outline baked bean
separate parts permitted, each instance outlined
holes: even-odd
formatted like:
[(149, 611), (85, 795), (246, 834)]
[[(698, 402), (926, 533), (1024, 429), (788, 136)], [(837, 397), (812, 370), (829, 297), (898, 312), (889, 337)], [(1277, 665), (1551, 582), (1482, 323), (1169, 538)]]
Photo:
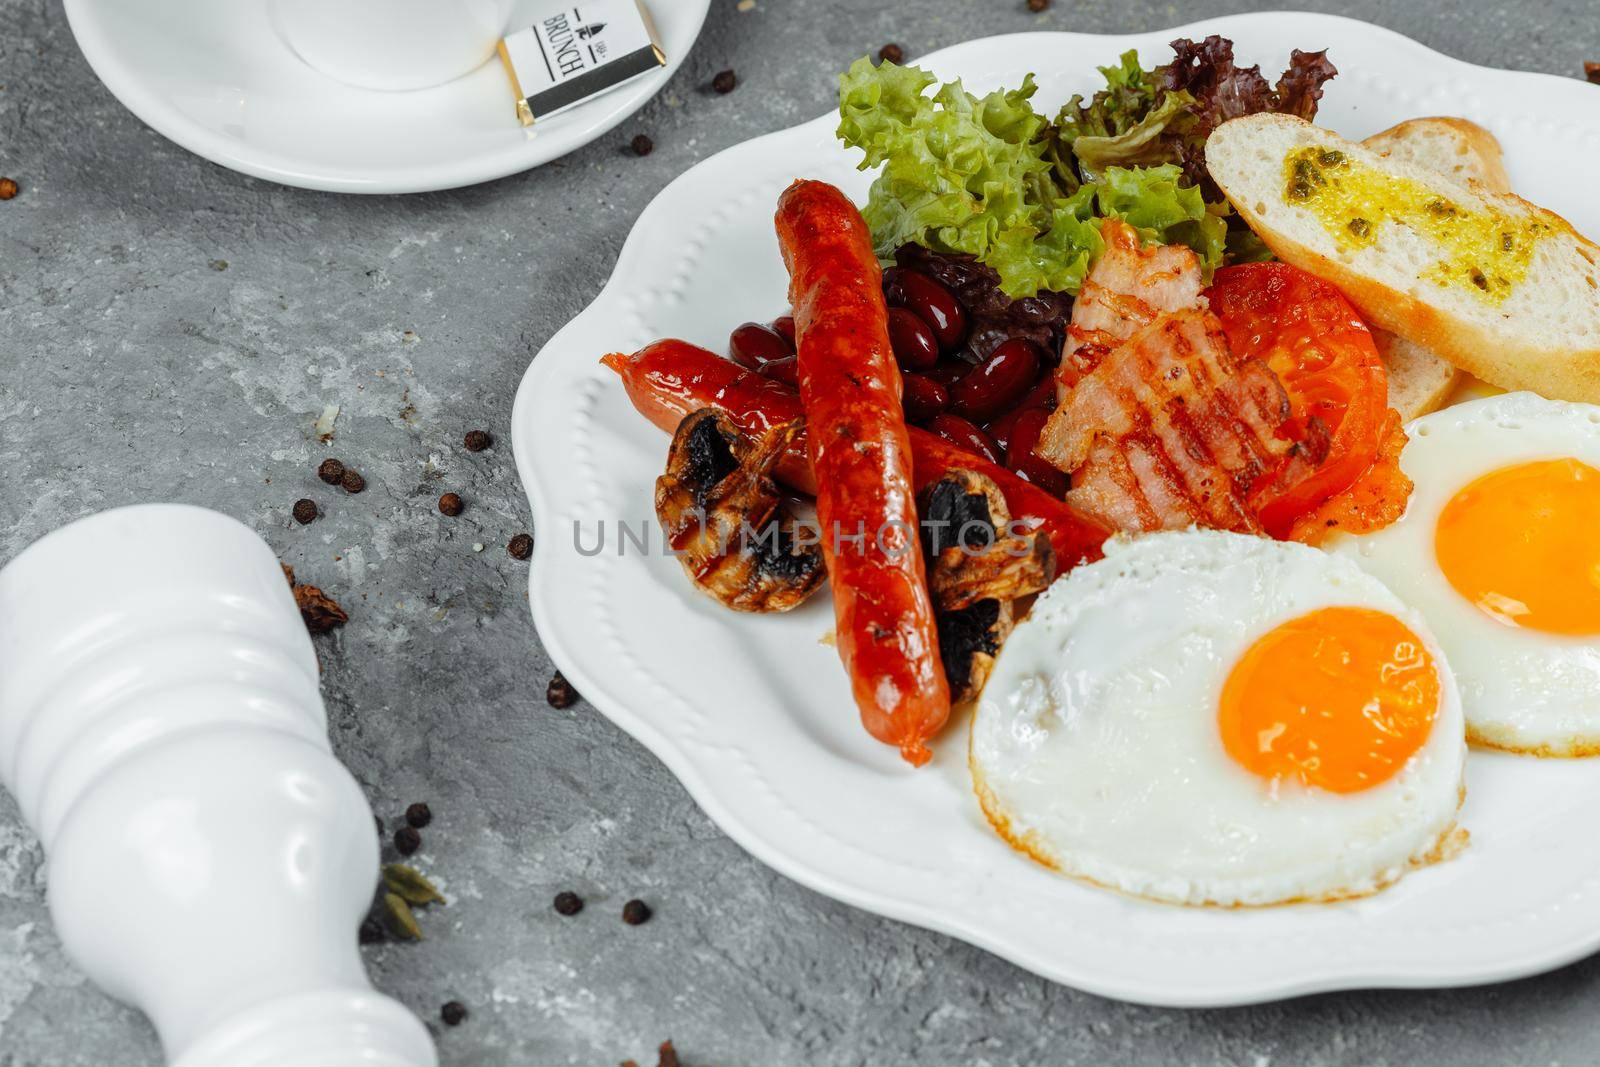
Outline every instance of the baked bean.
[(1024, 412), (1024, 408), (1018, 407), (1001, 414), (985, 425), (984, 430), (995, 442), (999, 448), (1002, 455), (1008, 455), (1012, 433), (1017, 420)]
[(1006, 466), (1025, 480), (1058, 497), (1064, 495), (1069, 487), (1070, 481), (1065, 474), (1037, 455), (1033, 451), (1050, 413), (1041, 407), (1020, 409), (1011, 425), (1006, 453)]
[(945, 412), (934, 416), (926, 423), (926, 429), (957, 446), (984, 457), (995, 463), (1002, 463), (1001, 451), (987, 433), (967, 419)]
[(764, 364), (757, 369), (762, 376), (787, 383), (798, 388), (798, 358), (795, 354), (783, 358), (773, 360)]
[(903, 404), (907, 420), (914, 425), (925, 425), (927, 421), (947, 408), (950, 400), (949, 389), (937, 380), (919, 373), (908, 372), (903, 375)]
[(974, 365), (959, 359), (953, 359), (942, 362), (924, 373), (949, 388), (953, 388), (964, 376), (973, 370)]
[(1041, 408), (1047, 411), (1053, 411), (1057, 405), (1057, 385), (1054, 374), (1047, 370), (1020, 400), (1017, 405), (1017, 409)]
[(947, 288), (926, 274), (913, 270), (898, 270), (885, 288), (890, 305), (909, 309), (929, 326), (941, 349), (948, 353), (960, 347), (967, 334), (966, 316), (962, 305)]
[(893, 352), (900, 367), (908, 371), (922, 371), (933, 367), (939, 360), (939, 346), (932, 330), (917, 314), (905, 308), (896, 307), (890, 309), (888, 315), (888, 330)]
[(793, 344), (773, 327), (753, 322), (747, 322), (732, 330), (729, 341), (729, 352), (732, 359), (741, 365), (759, 372), (769, 363), (793, 357), (796, 353)]
[(1040, 356), (1037, 346), (1024, 339), (1014, 338), (999, 345), (990, 357), (965, 376), (952, 388), (952, 411), (974, 422), (984, 423), (1016, 404), (1037, 380), (1040, 367)]

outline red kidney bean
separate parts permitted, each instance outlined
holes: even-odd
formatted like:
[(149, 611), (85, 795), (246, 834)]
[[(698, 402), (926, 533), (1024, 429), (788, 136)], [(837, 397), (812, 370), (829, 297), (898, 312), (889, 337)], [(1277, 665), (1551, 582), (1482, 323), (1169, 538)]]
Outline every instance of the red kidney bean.
[(974, 369), (974, 365), (961, 360), (948, 360), (937, 365), (924, 373), (948, 387), (952, 388), (965, 376)]
[(950, 291), (928, 275), (912, 270), (898, 271), (887, 287), (888, 300), (893, 305), (909, 309), (928, 325), (943, 351), (950, 352), (958, 348), (965, 339), (967, 331), (966, 315), (963, 307)]
[(926, 429), (958, 446), (997, 463), (1002, 463), (1000, 450), (988, 434), (970, 421), (949, 413), (941, 413), (932, 417), (926, 425)]
[(741, 365), (759, 372), (769, 363), (793, 357), (796, 349), (783, 335), (773, 328), (759, 323), (747, 322), (734, 329), (729, 338), (729, 352), (732, 359)]
[(907, 421), (921, 426), (948, 407), (950, 397), (948, 388), (937, 380), (919, 373), (908, 372), (903, 375), (903, 404)]
[(1006, 464), (1011, 465), (1017, 463), (1023, 458), (1031, 456), (1049, 416), (1048, 412), (1036, 408), (1032, 409), (1018, 409), (1014, 414), (1011, 433), (1006, 448)]
[(792, 349), (796, 344), (796, 325), (792, 315), (784, 315), (774, 320), (771, 325), (772, 329), (787, 339)]
[(1064, 497), (1071, 486), (1068, 476), (1040, 457), (1031, 454), (1020, 460), (1018, 464), (1008, 468), (1020, 477), (1056, 497)]
[(1011, 425), (1006, 452), (1006, 466), (1024, 479), (1057, 496), (1064, 496), (1071, 483), (1065, 474), (1034, 453), (1034, 448), (1049, 417), (1049, 411), (1035, 407), (1018, 410)]
[(1019, 407), (1003, 413), (988, 423), (984, 428), (986, 433), (995, 441), (1003, 455), (1009, 454), (1010, 443), (1014, 427), (1018, 418), (1024, 413), (1024, 409)]
[(1018, 410), (1037, 408), (1041, 408), (1047, 411), (1053, 411), (1057, 405), (1057, 384), (1053, 373), (1047, 370), (1021, 399), (1016, 406)]
[(905, 308), (897, 307), (888, 310), (888, 330), (892, 348), (897, 361), (902, 368), (909, 371), (922, 371), (933, 367), (939, 360), (938, 343), (931, 328), (915, 313)]
[(900, 279), (905, 270), (897, 266), (892, 266), (884, 269), (882, 275), (882, 284), (886, 299), (890, 306), (897, 306), (903, 294), (900, 288)]
[(989, 358), (964, 377), (952, 390), (952, 409), (958, 414), (974, 422), (983, 423), (1016, 404), (1035, 382), (1039, 372), (1040, 357), (1037, 346), (1026, 340), (1014, 338), (999, 345)]
[(765, 377), (776, 380), (785, 382), (798, 388), (798, 358), (795, 354), (784, 358), (770, 361), (757, 368), (759, 373)]
[(1050, 368), (1058, 366), (1062, 359), (1062, 342), (1053, 336), (1048, 343), (1041, 343), (1040, 347), (1043, 365)]

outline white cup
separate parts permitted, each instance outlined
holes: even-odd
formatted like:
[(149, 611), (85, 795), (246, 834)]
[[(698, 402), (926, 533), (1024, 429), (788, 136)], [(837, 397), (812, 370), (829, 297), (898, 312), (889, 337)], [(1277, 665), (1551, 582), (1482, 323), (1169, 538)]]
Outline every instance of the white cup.
[(279, 34), (306, 63), (330, 77), (355, 86), (381, 90), (413, 90), (442, 84), (471, 72), (488, 60), (506, 31), (514, 0), (272, 0), (272, 16)]

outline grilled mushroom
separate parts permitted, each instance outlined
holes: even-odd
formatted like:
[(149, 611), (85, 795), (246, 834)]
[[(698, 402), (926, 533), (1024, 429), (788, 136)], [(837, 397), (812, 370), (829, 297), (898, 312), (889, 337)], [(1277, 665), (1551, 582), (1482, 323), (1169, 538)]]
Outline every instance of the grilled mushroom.
[(1011, 519), (1002, 493), (989, 477), (969, 470), (952, 470), (919, 493), (918, 508), (931, 594), (935, 604), (941, 656), (954, 702), (971, 699), (981, 691), (1000, 647), (1013, 628), (1011, 600), (1045, 589), (1054, 577), (1055, 557), (1047, 537), (1041, 534), (1019, 534), (1009, 528)]
[(784, 612), (800, 604), (821, 585), (826, 573), (817, 538), (800, 538), (797, 521), (787, 508), (770, 473), (803, 425), (801, 418), (779, 425), (755, 440), (743, 437), (727, 416), (707, 407), (685, 417), (675, 432), (664, 473), (656, 482), (655, 507), (670, 547), (677, 552), (686, 573), (696, 586), (735, 611)]

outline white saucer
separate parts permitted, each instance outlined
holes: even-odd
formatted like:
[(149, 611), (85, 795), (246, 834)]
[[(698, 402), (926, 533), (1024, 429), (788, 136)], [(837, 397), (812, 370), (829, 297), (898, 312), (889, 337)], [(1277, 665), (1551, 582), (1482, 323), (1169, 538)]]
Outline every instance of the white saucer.
[[(422, 91), (395, 93), (357, 89), (325, 76), (303, 63), (273, 31), (262, 0), (219, 3), (208, 0), (165, 0), (161, 3), (131, 3), (126, 0), (66, 0), (64, 10), (87, 60), (109, 89), (140, 119), (181, 146), (231, 169), (284, 184), (337, 192), (402, 193), (451, 188), (503, 177), (547, 162), (593, 140), (622, 122), (664, 86), (692, 47), (709, 7), (709, 0), (666, 0), (651, 7), (670, 63), (665, 68), (525, 130), (518, 124), (506, 75), (496, 59), (453, 83)], [(533, 3), (521, 0), (511, 25), (531, 23)]]

